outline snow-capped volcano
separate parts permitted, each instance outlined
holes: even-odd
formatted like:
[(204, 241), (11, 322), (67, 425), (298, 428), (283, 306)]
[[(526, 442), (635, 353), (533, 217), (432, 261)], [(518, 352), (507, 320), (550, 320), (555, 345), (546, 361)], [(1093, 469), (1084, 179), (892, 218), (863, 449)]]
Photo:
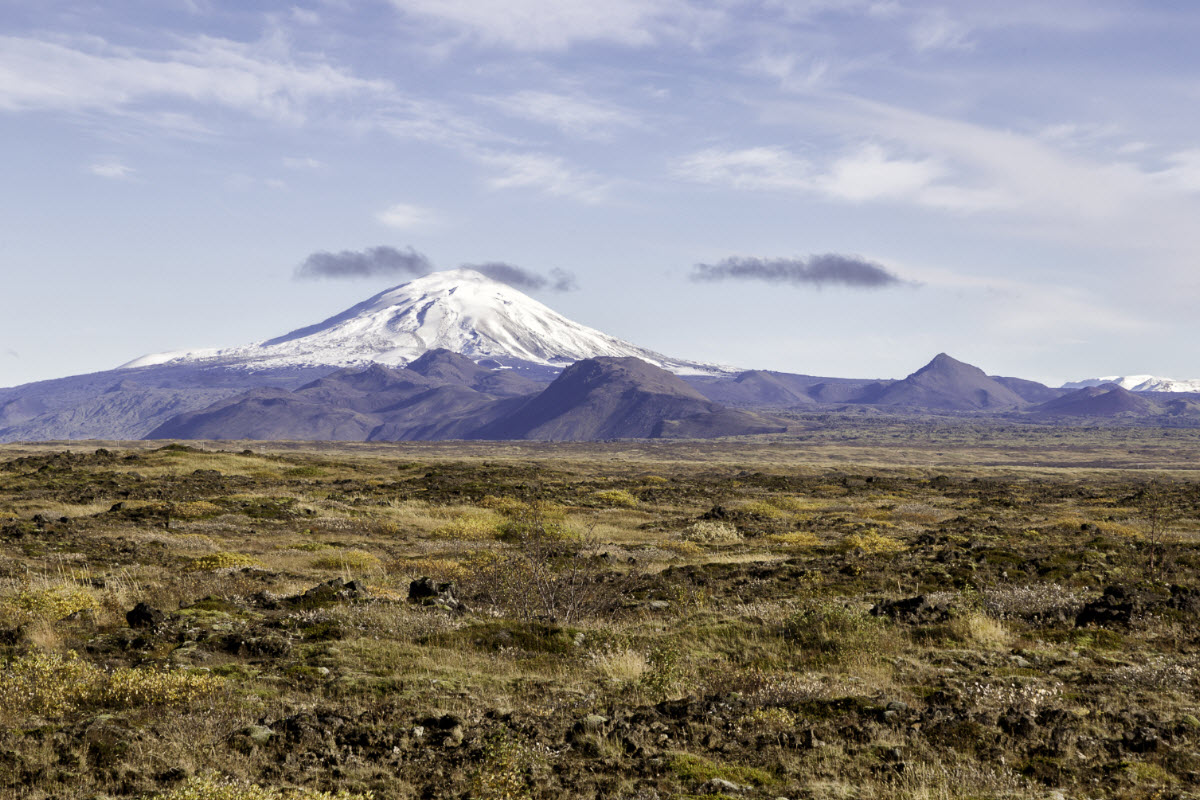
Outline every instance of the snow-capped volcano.
[(1062, 389), (1076, 389), (1099, 386), (1106, 384), (1114, 384), (1129, 391), (1140, 392), (1200, 392), (1200, 379), (1178, 380), (1147, 375), (1132, 375), (1128, 376), (1115, 376), (1096, 378), (1064, 383)]
[(269, 340), (221, 350), (199, 350), (148, 355), (125, 364), (122, 369), (167, 364), (238, 365), (258, 369), (320, 365), (353, 366), (374, 362), (395, 366), (406, 364), (430, 350), (442, 348), (476, 359), (493, 359), (503, 364), (517, 361), (562, 368), (579, 360), (601, 356), (635, 357), (679, 374), (712, 374), (730, 371), (713, 365), (672, 359), (572, 321), (517, 290), (468, 268), (433, 273), (387, 290), (324, 321)]

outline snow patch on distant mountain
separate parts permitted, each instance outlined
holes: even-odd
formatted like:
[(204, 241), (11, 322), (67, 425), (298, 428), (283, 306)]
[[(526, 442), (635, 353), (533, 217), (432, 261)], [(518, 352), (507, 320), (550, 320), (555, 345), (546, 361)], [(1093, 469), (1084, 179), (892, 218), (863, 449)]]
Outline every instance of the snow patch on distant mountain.
[(605, 356), (635, 357), (680, 375), (720, 374), (736, 371), (731, 368), (670, 358), (572, 321), (517, 290), (468, 268), (430, 274), (383, 292), (327, 320), (266, 341), (220, 350), (198, 350), (148, 355), (125, 364), (122, 368), (187, 363), (208, 366), (237, 366), (253, 369), (329, 365), (342, 367), (360, 366), (375, 362), (397, 367), (408, 363), (430, 350), (444, 348), (476, 360), (493, 359), (501, 363), (517, 361), (561, 368), (583, 359)]
[(1138, 392), (1200, 392), (1200, 379), (1178, 380), (1147, 375), (1131, 375), (1103, 377), (1065, 383), (1061, 388), (1068, 389), (1076, 389), (1099, 386), (1106, 384), (1115, 384), (1129, 391)]

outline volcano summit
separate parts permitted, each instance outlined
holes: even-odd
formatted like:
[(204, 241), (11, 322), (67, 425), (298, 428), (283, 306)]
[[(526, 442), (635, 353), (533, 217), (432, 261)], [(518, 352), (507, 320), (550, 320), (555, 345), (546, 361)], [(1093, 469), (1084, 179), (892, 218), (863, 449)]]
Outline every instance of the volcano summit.
[(224, 366), (257, 369), (366, 366), (372, 362), (401, 367), (430, 351), (443, 349), (500, 366), (535, 365), (560, 369), (582, 359), (601, 357), (634, 357), (677, 374), (710, 374), (730, 371), (709, 365), (674, 359), (576, 323), (517, 290), (468, 268), (432, 273), (380, 293), (324, 321), (269, 340), (226, 349), (150, 354), (125, 364), (122, 369), (166, 365)]

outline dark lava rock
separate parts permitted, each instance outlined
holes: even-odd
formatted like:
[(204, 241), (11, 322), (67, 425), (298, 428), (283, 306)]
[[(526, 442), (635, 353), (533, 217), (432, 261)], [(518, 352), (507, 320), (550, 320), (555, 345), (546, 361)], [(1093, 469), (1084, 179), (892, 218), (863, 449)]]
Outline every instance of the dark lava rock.
[(144, 602), (139, 602), (135, 607), (126, 613), (126, 620), (130, 627), (135, 629), (152, 628), (164, 622), (166, 618), (165, 613), (152, 607)]
[(359, 581), (346, 581), (336, 578), (313, 587), (302, 594), (289, 597), (279, 601), (281, 606), (297, 608), (314, 608), (340, 602), (347, 602), (369, 598), (370, 595), (364, 584)]
[(410, 583), (407, 601), (422, 605), (439, 607), (455, 611), (466, 611), (466, 606), (454, 597), (454, 582), (437, 582), (429, 577), (422, 577)]
[(1092, 624), (1104, 627), (1110, 627), (1114, 625), (1129, 626), (1134, 617), (1145, 612), (1148, 606), (1154, 604), (1154, 599), (1135, 589), (1119, 585), (1112, 585), (1105, 588), (1101, 597), (1086, 604), (1077, 615), (1075, 621), (1076, 628)]
[(944, 604), (938, 603), (932, 603), (925, 594), (893, 601), (884, 601), (872, 607), (869, 613), (874, 616), (885, 616), (901, 622), (913, 624), (927, 624), (945, 622), (953, 615), (950, 608)]

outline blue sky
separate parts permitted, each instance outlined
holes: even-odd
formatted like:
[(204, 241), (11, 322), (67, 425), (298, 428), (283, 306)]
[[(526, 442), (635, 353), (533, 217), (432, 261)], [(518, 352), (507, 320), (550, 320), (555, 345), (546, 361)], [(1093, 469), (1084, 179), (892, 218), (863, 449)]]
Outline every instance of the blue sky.
[[(0, 277), (0, 386), (110, 368), (147, 352), (244, 344), (318, 321), (408, 276), (297, 280), (297, 270), (313, 253), (412, 248), (438, 270), (497, 261), (543, 276), (572, 274), (574, 291), (556, 291), (553, 279), (531, 294), (578, 321), (676, 357), (823, 375), (900, 378), (943, 350), (990, 372), (1049, 381), (1138, 372), (1199, 378), (1200, 61), (1195, 55), (1200, 9), (1168, 2), (906, 2), (902, 0), (606, 0), (323, 0), (294, 4), (151, 0), (110, 3), (0, 1)], [(871, 283), (811, 280), (806, 267), (830, 255), (868, 265), (895, 279)], [(768, 280), (752, 271), (703, 272), (730, 259), (793, 265)]]

